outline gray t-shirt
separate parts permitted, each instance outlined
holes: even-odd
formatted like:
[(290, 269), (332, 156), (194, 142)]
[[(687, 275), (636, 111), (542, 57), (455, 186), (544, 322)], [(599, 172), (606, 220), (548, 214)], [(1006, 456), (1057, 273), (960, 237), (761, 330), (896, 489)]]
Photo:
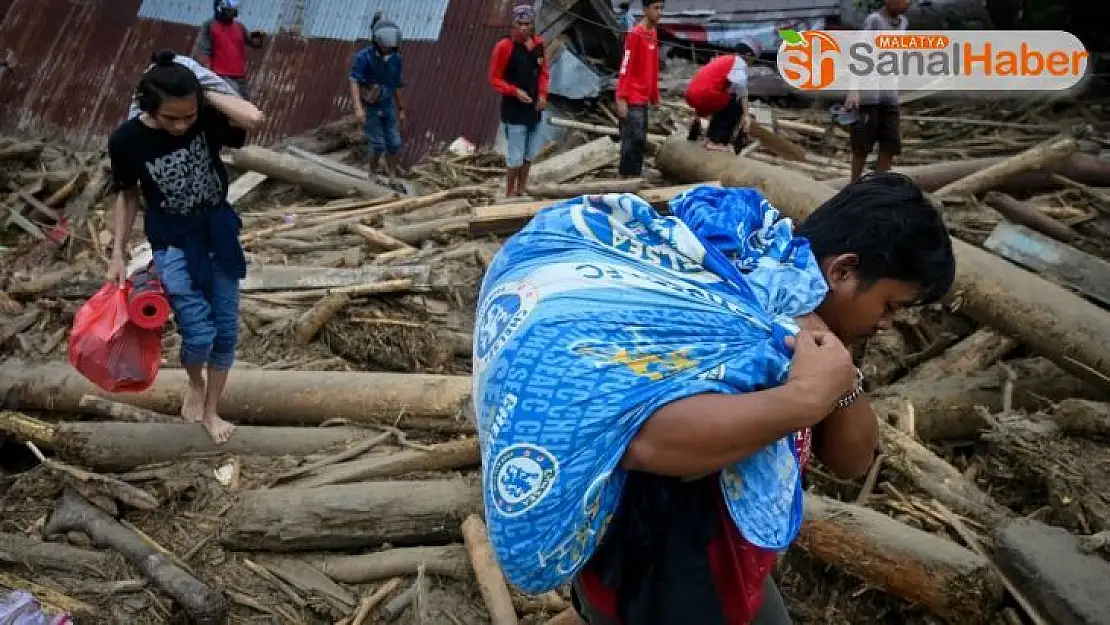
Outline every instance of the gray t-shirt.
[[(868, 104), (885, 104), (898, 105), (899, 97), (896, 78), (883, 78), (876, 84), (882, 88), (873, 90), (861, 89), (860, 96), (861, 103)], [(867, 16), (863, 23), (862, 30), (871, 31), (906, 31), (908, 26), (908, 20), (903, 14), (892, 18), (888, 17), (883, 11), (875, 11)]]
[[(184, 55), (175, 55), (174, 62), (183, 65), (192, 71), (196, 75), (204, 89), (227, 95), (239, 97), (239, 93), (234, 86), (230, 85), (222, 78), (209, 70), (192, 58)], [(137, 95), (133, 95), (129, 109), (127, 119), (132, 119), (140, 115), (141, 111), (138, 106)]]

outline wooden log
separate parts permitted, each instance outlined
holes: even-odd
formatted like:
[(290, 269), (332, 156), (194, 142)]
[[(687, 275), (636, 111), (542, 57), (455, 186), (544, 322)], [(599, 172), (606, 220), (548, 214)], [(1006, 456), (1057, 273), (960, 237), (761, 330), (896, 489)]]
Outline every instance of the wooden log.
[[(65, 476), (75, 481), (74, 487), (97, 496), (103, 492), (124, 503), (140, 510), (155, 510), (159, 505), (158, 499), (144, 490), (112, 477), (103, 475), (72, 466), (53, 458), (46, 458), (33, 442), (25, 441), (25, 445), (29, 448), (44, 467), (54, 472)], [(114, 510), (115, 504), (109, 501), (108, 507)]]
[(78, 197), (67, 205), (65, 213), (68, 219), (73, 223), (78, 223), (85, 220), (89, 211), (100, 199), (107, 190), (111, 182), (110, 160), (104, 158), (93, 171), (88, 182)]
[(1067, 225), (1047, 215), (1036, 206), (1015, 199), (1009, 195), (991, 190), (985, 195), (984, 202), (988, 205), (997, 210), (1012, 222), (1029, 227), (1055, 239), (1065, 242), (1071, 242), (1079, 238), (1079, 234), (1073, 230)]
[(241, 170), (248, 170), (297, 185), (308, 192), (330, 197), (347, 197), (351, 195), (359, 195), (370, 198), (375, 198), (394, 195), (392, 190), (374, 183), (367, 179), (345, 175), (297, 157), (254, 145), (231, 151), (235, 167)]
[[(1020, 172), (1000, 181), (995, 190), (1010, 193), (1020, 193), (1058, 188), (1060, 184), (1051, 177), (1055, 173), (1085, 184), (1096, 186), (1110, 186), (1110, 162), (1095, 156), (1076, 152), (1057, 163), (1049, 164), (1043, 169)], [(928, 165), (904, 167), (896, 167), (895, 171), (908, 176), (927, 192), (932, 192), (992, 165), (1002, 162), (1007, 157), (986, 157), (942, 162)], [(826, 181), (829, 185), (839, 189), (848, 184), (848, 176)]]
[(281, 238), (266, 239), (263, 245), (291, 254), (300, 254), (345, 249), (361, 245), (365, 241), (362, 237), (351, 235), (323, 240), (305, 241), (297, 239)]
[(88, 174), (86, 170), (80, 170), (75, 173), (67, 180), (65, 184), (49, 195), (43, 202), (46, 206), (53, 208), (65, 202), (76, 193), (78, 187), (83, 180)]
[[(384, 233), (411, 246), (418, 246), (429, 240), (435, 240), (461, 234), (469, 234), (471, 218), (466, 216), (438, 219), (426, 222), (392, 226), (382, 229)], [(389, 252), (389, 254), (408, 255), (411, 251), (402, 249)]]
[(80, 398), (79, 405), (80, 411), (84, 414), (89, 414), (120, 422), (133, 423), (157, 423), (176, 424), (181, 422), (181, 418), (167, 415), (126, 404), (112, 401), (103, 397), (92, 395), (85, 395)]
[(178, 602), (195, 622), (201, 625), (218, 625), (224, 622), (227, 616), (227, 604), (222, 594), (204, 584), (172, 562), (170, 558), (152, 547), (149, 543), (88, 502), (68, 488), (55, 504), (44, 528), (46, 535), (62, 534), (73, 531), (83, 532), (98, 546), (111, 549), (123, 555), (130, 563), (164, 592)]
[(333, 293), (322, 298), (309, 310), (302, 314), (297, 320), (294, 327), (294, 343), (301, 346), (308, 346), (328, 321), (349, 305), (351, 299), (349, 295), (342, 293)]
[(389, 481), (309, 488), (281, 488), (244, 492), (235, 506), (225, 515), (226, 521), (220, 540), (226, 547), (242, 550), (262, 550), (279, 552), (354, 549), (379, 546), (385, 543), (396, 545), (432, 544), (461, 539), (460, 522), (468, 515), (481, 509), (480, 487), (461, 480), (400, 481)]
[(241, 282), (241, 292), (285, 291), (350, 287), (401, 279), (410, 279), (427, 281), (429, 276), (429, 267), (422, 265), (394, 267), (324, 268), (312, 266), (278, 265), (253, 268)]
[(387, 251), (399, 250), (412, 247), (406, 243), (388, 235), (381, 231), (359, 223), (348, 225), (348, 228), (354, 233), (360, 236), (377, 249)]
[[(585, 123), (574, 120), (559, 118), (552, 118), (547, 121), (553, 126), (582, 131), (589, 133), (614, 137), (619, 137), (620, 133), (619, 128), (615, 126)], [(666, 136), (661, 134), (649, 133), (647, 137), (647, 141), (659, 143), (667, 140)]]
[[(392, 422), (401, 414), (423, 417), (443, 417), (449, 421), (469, 410), (470, 378), (466, 376), (347, 372), (275, 371), (256, 369), (236, 369), (221, 400), (220, 413), (226, 418), (240, 422), (275, 425), (319, 424), (330, 419), (341, 418), (354, 422)], [(187, 386), (187, 377), (182, 369), (162, 369), (152, 389), (136, 394), (108, 394), (91, 384), (65, 362), (31, 366), (12, 359), (0, 362), (0, 397), (10, 398), (13, 405), (34, 409), (73, 413), (80, 412), (79, 401), (83, 395), (97, 395), (167, 414), (180, 414), (182, 393)]]
[(794, 161), (804, 161), (806, 157), (806, 150), (797, 144), (783, 137), (778, 136), (773, 130), (766, 127), (753, 120), (749, 132), (751, 138), (761, 143), (767, 150), (776, 155)]
[(995, 189), (1002, 181), (1009, 177), (1026, 171), (1038, 169), (1047, 165), (1056, 163), (1078, 150), (1078, 142), (1071, 136), (1055, 138), (1036, 146), (946, 185), (935, 192), (937, 198), (947, 199), (976, 194)]
[(485, 524), (478, 515), (470, 515), (462, 524), (462, 532), (479, 587), (489, 613), (492, 625), (517, 625), (518, 619), (504, 575), (494, 555), (493, 547), (490, 543)]
[(86, 268), (82, 262), (46, 273), (34, 279), (18, 282), (14, 282), (8, 286), (7, 292), (14, 297), (21, 299), (26, 299), (40, 295), (72, 279), (81, 273)]
[(1059, 285), (1066, 287), (1110, 307), (1110, 263), (1098, 257), (1086, 253), (1020, 225), (1008, 223), (999, 223), (984, 243), (983, 247), (1016, 264), (1029, 269)]
[[(909, 402), (913, 406), (916, 435), (925, 440), (966, 439), (974, 438), (988, 425), (975, 406), (983, 406), (993, 413), (1001, 411), (1006, 400), (1004, 389), (1005, 372), (997, 366), (981, 372), (965, 374), (958, 373), (935, 380), (903, 381), (876, 390), (869, 395), (877, 412), (886, 415), (903, 415)], [(1006, 363), (1016, 376), (1011, 399), (1014, 409), (1035, 410), (1043, 407), (1045, 401), (1058, 401), (1071, 397), (1098, 399), (1110, 398), (1105, 389), (1083, 382), (1042, 357)]]
[(306, 488), (401, 476), (407, 473), (445, 471), (477, 466), (481, 462), (477, 437), (435, 445), (427, 450), (409, 449), (394, 453), (375, 454), (369, 457), (320, 468), (309, 473), (306, 477), (296, 480), (291, 486)]
[(51, 450), (63, 460), (101, 471), (119, 472), (145, 465), (174, 460), (188, 455), (223, 454), (275, 457), (286, 456), (303, 456), (321, 452), (368, 438), (374, 432), (357, 428), (239, 427), (235, 438), (224, 444), (215, 445), (199, 425), (191, 424), (85, 422), (69, 422), (51, 423), (29, 420), (38, 424), (37, 428), (13, 424), (13, 413), (0, 413), (0, 428), (18, 431), (24, 439)]
[(363, 584), (391, 578), (413, 575), (422, 563), (427, 564), (427, 573), (468, 581), (474, 578), (466, 547), (458, 545), (448, 545), (435, 547), (414, 547), (398, 548), (362, 555), (332, 555), (308, 557), (308, 561), (338, 582), (353, 584)]
[[(1019, 341), (1053, 360), (1063, 368), (1097, 384), (1110, 385), (1110, 314), (1070, 292), (991, 254), (954, 238), (952, 244), (956, 259), (956, 280), (948, 301), (959, 302), (961, 312)], [(674, 139), (665, 144), (656, 158), (656, 165), (671, 176), (686, 181), (722, 179), (723, 185), (757, 187), (770, 202), (786, 215), (800, 221), (837, 192), (833, 189), (801, 174), (723, 153), (709, 153), (684, 139)]]
[(530, 170), (529, 181), (529, 189), (533, 182), (537, 184), (558, 184), (591, 173), (616, 161), (620, 154), (619, 145), (608, 136), (603, 136), (589, 142), (533, 164)]
[(622, 180), (600, 180), (575, 183), (530, 185), (527, 193), (534, 198), (569, 198), (584, 195), (591, 195), (615, 193), (637, 193), (646, 185), (646, 181), (639, 178)]
[[(504, 234), (513, 232), (533, 217), (541, 210), (555, 204), (549, 200), (534, 202), (524, 202), (497, 204), (473, 208), (473, 215), (469, 222), (472, 233), (493, 233)], [(690, 189), (692, 185), (682, 185), (669, 187), (648, 189), (637, 195), (660, 210), (664, 210), (669, 201), (678, 195)]]
[(1053, 415), (1062, 431), (1070, 434), (1104, 436), (1110, 436), (1110, 403), (1069, 398), (1062, 401), (1054, 408)]
[(43, 312), (36, 307), (28, 307), (23, 313), (0, 328), (0, 347), (16, 336), (21, 334), (29, 329), (37, 323)]
[(940, 356), (927, 360), (899, 381), (903, 385), (939, 380), (951, 376), (971, 374), (979, 372), (989, 367), (1015, 350), (1020, 344), (1015, 340), (1001, 335), (989, 328), (982, 328), (943, 352)]
[(1001, 583), (986, 559), (942, 537), (912, 528), (873, 510), (807, 493), (804, 507), (805, 521), (796, 543), (818, 559), (841, 569), (889, 593), (926, 608), (936, 614), (961, 623), (991, 623), (1003, 595)]
[(107, 552), (78, 548), (62, 543), (46, 542), (16, 534), (0, 533), (0, 563), (21, 567), (34, 571), (41, 569), (73, 573), (82, 576), (105, 574), (113, 564), (113, 556)]

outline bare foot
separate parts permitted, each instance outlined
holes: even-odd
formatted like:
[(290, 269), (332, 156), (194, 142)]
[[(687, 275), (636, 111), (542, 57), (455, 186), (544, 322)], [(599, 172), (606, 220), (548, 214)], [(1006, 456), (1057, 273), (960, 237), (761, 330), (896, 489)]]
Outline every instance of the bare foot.
[(200, 422), (203, 416), (205, 395), (206, 390), (204, 386), (196, 386), (190, 383), (184, 395), (181, 414), (187, 423), (193, 423)]
[(219, 417), (217, 414), (206, 414), (201, 423), (216, 444), (222, 444), (228, 442), (235, 431), (235, 426)]
[(724, 151), (731, 150), (731, 146), (710, 142), (706, 144), (706, 149), (710, 151)]

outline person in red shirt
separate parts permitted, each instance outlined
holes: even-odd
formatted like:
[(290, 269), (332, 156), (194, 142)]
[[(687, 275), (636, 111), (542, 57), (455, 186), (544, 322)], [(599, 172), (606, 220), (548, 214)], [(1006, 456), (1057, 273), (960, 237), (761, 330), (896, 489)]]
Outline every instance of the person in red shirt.
[(788, 625), (792, 621), (771, 576), (777, 553), (746, 542), (723, 503), (720, 469), (746, 459), (770, 444), (793, 434), (797, 461), (803, 466), (813, 454), (832, 472), (849, 480), (867, 473), (877, 446), (877, 417), (862, 390), (862, 377), (845, 345), (890, 327), (896, 311), (937, 301), (952, 288), (956, 269), (953, 251), (942, 217), (916, 183), (901, 174), (876, 173), (845, 187), (797, 226), (796, 235), (807, 240), (829, 286), (828, 295), (813, 314), (797, 319), (802, 331), (792, 339), (793, 356), (787, 379), (780, 385), (740, 395), (696, 394), (666, 404), (651, 415), (631, 441), (620, 464), (627, 473), (619, 505), (598, 546), (572, 583), (572, 599), (577, 613), (590, 625)]
[(707, 150), (726, 151), (731, 143), (738, 154), (749, 130), (751, 121), (748, 97), (748, 66), (752, 64), (758, 55), (755, 42), (739, 43), (734, 54), (718, 56), (700, 69), (691, 81), (686, 91), (686, 101), (695, 111), (697, 116), (691, 125), (688, 139), (694, 141), (699, 138), (701, 131), (701, 117), (709, 117)]
[(489, 72), (489, 83), (502, 96), (501, 111), (502, 131), (506, 139), (507, 197), (525, 195), (531, 162), (536, 158), (543, 143), (542, 118), (547, 102), (549, 76), (543, 39), (534, 34), (535, 11), (531, 5), (520, 5), (513, 9), (514, 30), (511, 35), (498, 42), (493, 50)]
[(624, 40), (624, 52), (619, 72), (616, 95), (617, 114), (620, 119), (620, 153), (619, 174), (623, 177), (639, 177), (642, 173), (648, 133), (648, 107), (660, 103), (659, 78), (659, 42), (657, 28), (663, 13), (664, 2), (657, 0), (644, 0), (644, 19), (627, 33)]
[(246, 72), (246, 47), (263, 48), (264, 41), (262, 33), (257, 31), (248, 32), (242, 23), (237, 21), (240, 0), (216, 0), (215, 5), (216, 13), (214, 19), (208, 20), (201, 26), (199, 44), (199, 59), (202, 65), (215, 73), (236, 88), (242, 98), (249, 99), (248, 84)]

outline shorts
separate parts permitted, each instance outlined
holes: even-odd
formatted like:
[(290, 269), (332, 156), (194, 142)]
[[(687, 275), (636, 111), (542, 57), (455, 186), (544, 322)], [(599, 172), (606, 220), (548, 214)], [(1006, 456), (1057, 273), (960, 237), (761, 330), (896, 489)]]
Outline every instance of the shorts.
[(885, 154), (898, 155), (901, 151), (900, 118), (899, 107), (895, 105), (881, 104), (867, 104), (859, 106), (859, 120), (851, 126), (850, 135), (850, 142), (853, 155), (869, 155), (876, 143), (879, 147), (879, 151)]
[(216, 370), (225, 371), (232, 368), (237, 341), (240, 286), (238, 280), (228, 276), (217, 267), (213, 268), (212, 283), (206, 293), (195, 286), (189, 273), (184, 252), (174, 247), (154, 251), (153, 256), (156, 271), (168, 296), (181, 340), (180, 359), (183, 366), (210, 365)]
[(401, 149), (401, 137), (395, 109), (391, 103), (383, 107), (373, 107), (369, 106), (365, 107), (366, 119), (364, 126), (364, 133), (368, 141), (370, 151), (372, 156), (379, 156), (383, 154), (396, 155)]
[(506, 141), (506, 168), (515, 169), (532, 162), (536, 159), (543, 144), (541, 129), (542, 121), (532, 125), (502, 123), (502, 128)]

